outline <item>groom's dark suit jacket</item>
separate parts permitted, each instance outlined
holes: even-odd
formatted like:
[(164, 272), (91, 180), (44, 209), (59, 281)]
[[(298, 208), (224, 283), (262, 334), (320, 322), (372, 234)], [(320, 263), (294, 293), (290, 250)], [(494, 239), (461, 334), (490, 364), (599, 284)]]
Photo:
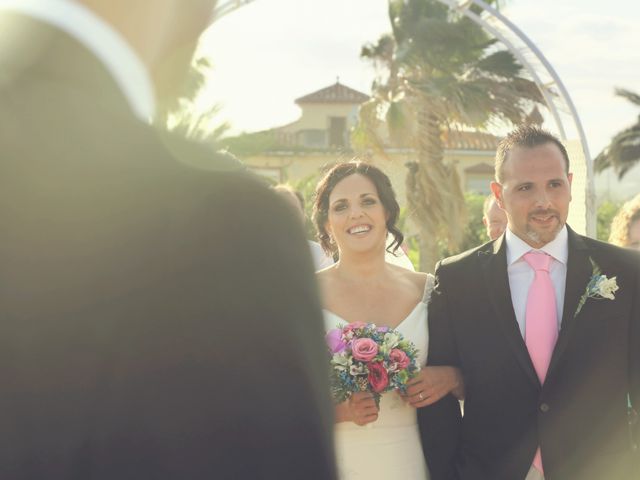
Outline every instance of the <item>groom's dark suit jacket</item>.
[[(458, 365), (462, 370), (466, 388), (464, 415), (461, 420), (457, 400), (447, 397), (433, 406), (418, 411), (426, 457), (433, 479), (492, 480), (523, 480), (530, 468), (537, 446), (541, 448), (546, 480), (628, 480), (637, 475), (638, 452), (632, 451), (627, 413), (627, 393), (637, 410), (640, 399), (640, 258), (637, 254), (578, 235), (569, 229), (569, 250), (565, 297), (561, 329), (544, 385), (539, 383), (517, 323), (511, 300), (504, 237), (458, 256), (444, 260), (436, 267), (437, 284), (429, 312), (430, 339), (429, 362), (434, 365)], [(587, 300), (578, 315), (574, 315), (593, 272), (591, 258), (609, 278), (616, 276), (619, 287), (614, 300)]]
[[(322, 322), (309, 251), (297, 219), (278, 198), (234, 160), (164, 134), (137, 120), (109, 75), (89, 52), (64, 34), (18, 16), (0, 13), (0, 380), (0, 479), (181, 479), (334, 478), (331, 432), (332, 420), (325, 369)], [(187, 165), (209, 163), (209, 172)]]

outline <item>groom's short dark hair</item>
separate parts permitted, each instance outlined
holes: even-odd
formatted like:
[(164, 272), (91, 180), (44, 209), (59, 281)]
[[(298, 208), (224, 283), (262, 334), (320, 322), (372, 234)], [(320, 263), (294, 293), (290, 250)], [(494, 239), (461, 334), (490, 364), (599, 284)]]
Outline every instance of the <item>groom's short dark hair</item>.
[(502, 183), (503, 177), (502, 172), (504, 163), (507, 161), (510, 151), (517, 147), (532, 148), (549, 143), (555, 144), (561, 152), (566, 164), (566, 173), (569, 174), (569, 159), (567, 151), (565, 147), (559, 139), (549, 132), (536, 126), (528, 125), (522, 125), (517, 128), (508, 134), (505, 138), (501, 140), (498, 146), (495, 159), (495, 178), (498, 183)]

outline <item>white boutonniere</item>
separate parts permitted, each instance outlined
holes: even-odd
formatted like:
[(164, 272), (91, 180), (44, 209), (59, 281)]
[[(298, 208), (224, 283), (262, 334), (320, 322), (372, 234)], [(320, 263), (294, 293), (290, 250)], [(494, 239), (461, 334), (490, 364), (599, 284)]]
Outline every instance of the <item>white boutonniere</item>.
[(592, 265), (592, 276), (579, 302), (574, 318), (578, 315), (582, 308), (588, 298), (591, 298), (599, 300), (604, 299), (615, 300), (615, 292), (620, 288), (618, 287), (616, 277), (609, 278), (605, 275), (603, 275), (599, 267), (590, 256), (589, 259)]

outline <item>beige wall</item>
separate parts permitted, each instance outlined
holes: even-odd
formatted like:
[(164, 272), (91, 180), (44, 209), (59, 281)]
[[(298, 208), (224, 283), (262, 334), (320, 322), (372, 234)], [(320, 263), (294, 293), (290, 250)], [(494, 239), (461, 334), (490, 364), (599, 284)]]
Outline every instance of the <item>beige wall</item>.
[(309, 130), (313, 129), (320, 130), (325, 130), (329, 128), (329, 117), (347, 117), (347, 128), (354, 126), (357, 121), (358, 109), (358, 105), (348, 104), (307, 104), (302, 106), (302, 113), (300, 118), (294, 122), (278, 129), (287, 133), (295, 133), (301, 130)]
[[(319, 152), (312, 153), (285, 155), (265, 155), (246, 158), (244, 162), (258, 173), (263, 174), (279, 181), (286, 181), (294, 183), (310, 175), (325, 171), (332, 165), (338, 162), (351, 160), (354, 155), (337, 153)], [(406, 193), (405, 184), (406, 170), (405, 163), (414, 160), (411, 151), (401, 152), (403, 151), (390, 153), (390, 160), (379, 158), (373, 158), (369, 160), (384, 171), (389, 176), (401, 206), (406, 205)], [(464, 153), (460, 152), (448, 152), (445, 156), (445, 161), (453, 161), (458, 171), (463, 189), (467, 190), (467, 183), (474, 184), (483, 182), (483, 175), (487, 185), (492, 179), (491, 175), (465, 174), (464, 169), (482, 163), (493, 166), (493, 152), (485, 152)], [(278, 179), (273, 172), (279, 172)]]

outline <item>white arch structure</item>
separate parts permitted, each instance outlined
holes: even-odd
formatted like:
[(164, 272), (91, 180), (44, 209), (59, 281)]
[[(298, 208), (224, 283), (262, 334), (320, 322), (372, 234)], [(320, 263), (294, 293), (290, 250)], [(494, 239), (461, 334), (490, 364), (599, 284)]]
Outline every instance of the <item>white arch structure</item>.
[[(437, 0), (471, 19), (504, 44), (524, 68), (540, 90), (557, 130), (558, 135), (567, 145), (571, 159), (574, 178), (572, 191), (573, 201), (569, 221), (575, 229), (593, 237), (596, 233), (595, 210), (595, 198), (592, 162), (585, 133), (574, 104), (565, 86), (547, 59), (533, 42), (513, 23), (495, 8), (481, 0)], [(254, 2), (256, 0), (228, 0), (220, 2), (214, 12), (214, 22), (240, 8)], [(469, 8), (473, 5), (481, 8), (481, 13), (476, 13)]]

